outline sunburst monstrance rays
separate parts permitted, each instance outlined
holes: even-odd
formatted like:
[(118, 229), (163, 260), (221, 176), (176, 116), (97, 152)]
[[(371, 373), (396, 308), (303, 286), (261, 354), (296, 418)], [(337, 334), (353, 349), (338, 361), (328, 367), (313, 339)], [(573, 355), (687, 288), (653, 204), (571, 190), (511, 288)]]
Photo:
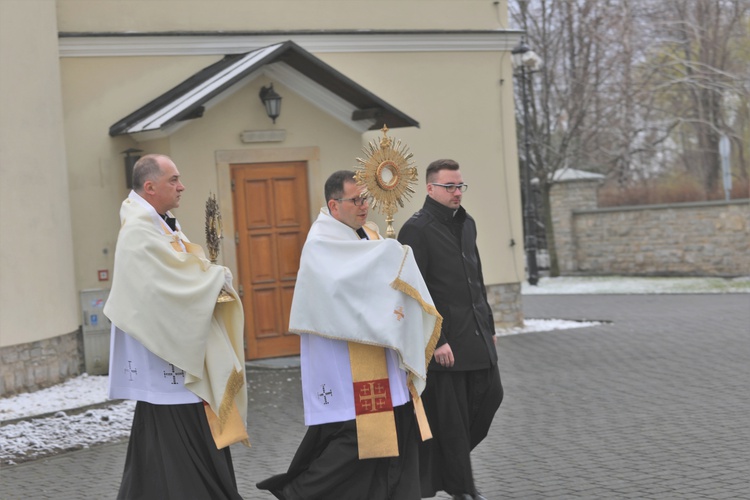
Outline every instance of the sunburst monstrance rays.
[(412, 186), (417, 182), (417, 169), (412, 162), (413, 154), (408, 151), (408, 147), (399, 140), (393, 143), (393, 139), (387, 136), (388, 129), (385, 125), (382, 130), (384, 136), (378, 140), (373, 140), (363, 148), (366, 158), (356, 158), (359, 165), (356, 169), (355, 179), (359, 185), (363, 185), (365, 189), (363, 195), (373, 197), (373, 208), (385, 215), (389, 226), (388, 232), (393, 233), (391, 224), (398, 205), (403, 208), (405, 203), (415, 192)]

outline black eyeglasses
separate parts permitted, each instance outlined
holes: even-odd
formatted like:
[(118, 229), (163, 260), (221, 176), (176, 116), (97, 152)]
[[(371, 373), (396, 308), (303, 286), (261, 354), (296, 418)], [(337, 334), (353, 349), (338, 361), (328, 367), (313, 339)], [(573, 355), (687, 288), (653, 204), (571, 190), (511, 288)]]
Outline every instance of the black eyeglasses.
[(462, 184), (446, 184), (434, 183), (430, 183), (431, 185), (443, 187), (449, 193), (454, 193), (457, 188), (460, 192), (464, 192), (468, 189), (468, 184), (460, 183)]
[(348, 201), (352, 202), (355, 206), (362, 206), (366, 202), (371, 205), (372, 199), (371, 197), (367, 197), (359, 196), (361, 197), (347, 198), (339, 198), (334, 200), (341, 202)]

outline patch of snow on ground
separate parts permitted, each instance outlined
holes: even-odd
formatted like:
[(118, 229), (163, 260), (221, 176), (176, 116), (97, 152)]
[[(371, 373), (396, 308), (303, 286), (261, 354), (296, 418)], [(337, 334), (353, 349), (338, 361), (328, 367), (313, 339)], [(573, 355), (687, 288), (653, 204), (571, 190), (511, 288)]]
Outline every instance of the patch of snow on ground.
[(534, 332), (539, 332), (588, 327), (602, 324), (601, 322), (579, 321), (573, 321), (553, 319), (526, 319), (524, 322), (524, 327), (518, 327), (503, 329), (496, 329), (497, 336), (503, 336)]
[(135, 402), (127, 401), (104, 408), (89, 409), (82, 413), (74, 415), (68, 415), (62, 411), (56, 413), (54, 417), (25, 420), (0, 427), (0, 464), (9, 465), (66, 451), (84, 448), (97, 444), (120, 441), (127, 438), (130, 433)]
[(77, 408), (107, 401), (107, 376), (92, 376), (84, 374), (57, 385), (30, 393), (24, 393), (8, 398), (0, 399), (0, 421), (10, 420), (28, 416), (39, 415), (60, 410)]
[(670, 294), (693, 293), (750, 293), (750, 277), (726, 278), (658, 277), (623, 277), (613, 276), (591, 277), (569, 277), (541, 277), (536, 286), (529, 285), (527, 281), (522, 283), (522, 295), (563, 294)]
[[(113, 401), (107, 406), (107, 376), (92, 376), (84, 374), (60, 384), (41, 390), (0, 399), (0, 464), (6, 465), (98, 444), (118, 441), (129, 437), (135, 403), (131, 401)], [(96, 408), (89, 408), (82, 412), (75, 410), (92, 405), (103, 405)], [(43, 418), (32, 417), (51, 413), (54, 415)]]

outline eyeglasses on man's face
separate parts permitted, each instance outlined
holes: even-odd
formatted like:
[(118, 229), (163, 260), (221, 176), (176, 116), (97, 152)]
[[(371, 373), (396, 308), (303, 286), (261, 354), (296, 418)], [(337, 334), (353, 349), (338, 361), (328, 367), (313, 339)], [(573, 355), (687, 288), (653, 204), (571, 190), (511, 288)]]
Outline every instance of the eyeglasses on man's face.
[(361, 206), (367, 203), (368, 205), (372, 203), (372, 197), (366, 196), (358, 196), (360, 197), (348, 198), (338, 198), (334, 200), (341, 202), (348, 201), (352, 202), (356, 206)]
[(431, 185), (443, 187), (449, 193), (454, 193), (457, 189), (461, 192), (465, 192), (468, 188), (468, 184), (460, 183), (462, 184), (448, 184), (434, 183), (430, 183)]

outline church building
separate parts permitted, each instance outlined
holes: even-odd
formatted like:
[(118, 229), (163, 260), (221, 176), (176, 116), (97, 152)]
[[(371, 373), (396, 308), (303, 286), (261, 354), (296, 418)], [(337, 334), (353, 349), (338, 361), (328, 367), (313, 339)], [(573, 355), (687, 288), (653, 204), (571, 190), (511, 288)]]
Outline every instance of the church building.
[[(429, 162), (443, 157), (457, 160), (468, 188), (463, 204), (476, 221), (484, 276), (497, 327), (521, 324), (520, 284), (524, 277), (522, 214), (516, 136), (511, 53), (521, 34), (509, 27), (507, 1), (473, 0), (1, 0), (0, 5), (0, 391), (0, 396), (37, 389), (83, 373), (106, 374), (110, 326), (102, 311), (111, 280), (121, 201), (128, 196), (132, 163), (143, 154), (162, 153), (174, 159), (186, 188), (176, 215), (190, 240), (203, 245), (206, 199), (215, 195), (223, 217), (223, 240), (218, 262), (230, 268), (245, 311), (245, 356), (249, 360), (298, 354), (299, 338), (287, 332), (288, 315), (301, 249), (309, 228), (323, 203), (323, 182), (334, 170), (356, 169), (364, 148), (385, 134), (407, 146), (419, 174), (414, 194), (395, 215), (395, 230), (422, 205), (426, 194), (424, 172)], [(372, 209), (371, 217), (385, 233), (385, 216)]]

